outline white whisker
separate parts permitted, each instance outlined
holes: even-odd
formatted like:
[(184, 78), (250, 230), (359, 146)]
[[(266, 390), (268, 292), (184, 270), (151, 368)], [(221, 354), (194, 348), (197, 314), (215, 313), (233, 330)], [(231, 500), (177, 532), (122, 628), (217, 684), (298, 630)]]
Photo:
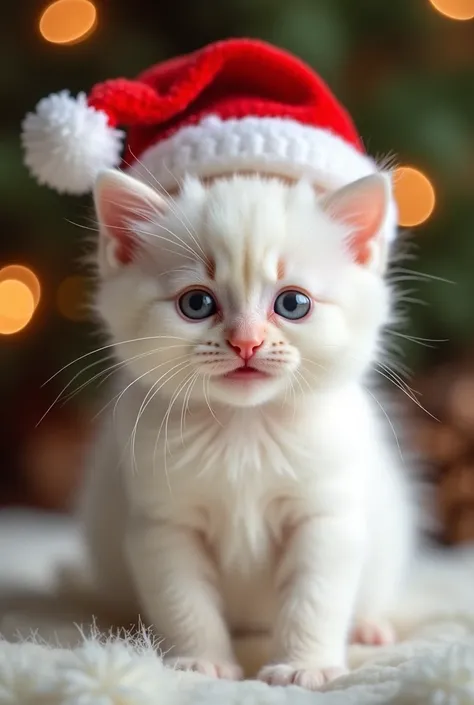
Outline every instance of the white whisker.
[(135, 384), (145, 377), (158, 369), (163, 366), (164, 363), (160, 363), (160, 364), (154, 367), (140, 375), (135, 378), (132, 382), (128, 384), (126, 388), (119, 393), (110, 400), (94, 415), (93, 420), (94, 420), (100, 415), (115, 401), (114, 410), (113, 414), (115, 419), (116, 415), (117, 407), (125, 393)]
[(392, 329), (387, 329), (388, 333), (420, 345), (424, 347), (435, 349), (437, 347), (434, 345), (429, 344), (431, 343), (445, 343), (449, 342), (449, 339), (432, 339), (424, 338), (413, 336), (408, 335)]
[[(167, 363), (162, 363), (156, 366), (145, 372), (136, 378), (130, 383), (126, 386), (124, 390), (119, 394), (117, 399), (114, 405), (114, 410), (113, 414), (115, 420), (118, 405), (123, 396), (134, 384), (142, 379), (147, 375), (155, 371)], [(168, 370), (159, 378), (160, 380), (172, 371), (181, 365), (186, 363), (184, 361), (172, 366), (170, 370)], [(186, 355), (182, 357), (187, 357)], [(166, 379), (165, 383), (168, 381)]]
[(193, 376), (186, 391), (183, 399), (180, 428), (181, 432), (181, 441), (183, 447), (184, 445), (184, 436), (185, 420), (186, 414), (189, 408), (189, 403), (192, 391), (199, 376), (199, 371), (196, 371)]
[(185, 379), (173, 394), (169, 403), (168, 408), (161, 422), (155, 442), (153, 454), (152, 467), (155, 468), (156, 462), (156, 455), (159, 441), (163, 427), (165, 423), (165, 441), (163, 446), (164, 456), (164, 470), (170, 492), (171, 494), (171, 485), (169, 480), (169, 476), (167, 464), (167, 458), (166, 451), (169, 450), (167, 433), (168, 429), (168, 422), (170, 413), (175, 402), (183, 388), (185, 387), (189, 380), (193, 376), (194, 372), (191, 372), (189, 376), (185, 378)]
[(303, 396), (304, 392), (301, 383), (297, 374), (296, 375), (296, 371), (293, 372), (293, 377), (296, 383), (297, 383), (301, 393)]
[[(408, 280), (427, 281), (433, 281), (453, 285), (457, 284), (454, 281), (438, 276), (423, 272), (412, 270), (407, 268), (399, 267), (391, 269), (391, 273), (406, 275)], [(389, 277), (389, 281), (391, 281), (391, 277)]]
[[(205, 259), (194, 250), (186, 241), (181, 238), (174, 232), (160, 223), (156, 223), (160, 228), (169, 234), (179, 242), (176, 244), (180, 244), (192, 254), (206, 267), (209, 265), (209, 260)], [(151, 234), (155, 237), (161, 237), (155, 233)]]
[(364, 387), (365, 392), (373, 399), (384, 415), (392, 431), (402, 463), (404, 464), (404, 458), (402, 452), (400, 443), (396, 432), (395, 427), (389, 416), (387, 412), (380, 402), (370, 390)]
[(375, 368), (372, 370), (391, 383), (403, 393), (411, 401), (421, 410), (429, 416), (435, 421), (439, 422), (439, 419), (426, 409), (416, 397), (410, 388), (406, 388), (396, 381), (393, 377), (386, 373), (385, 374), (382, 370), (378, 370)]
[(92, 355), (115, 347), (121, 345), (153, 340), (167, 339), (170, 340), (180, 340), (185, 342), (189, 342), (185, 338), (178, 336), (158, 335), (160, 336), (149, 336), (131, 339), (123, 341), (117, 341), (97, 348), (76, 358), (61, 368), (42, 384), (42, 387), (51, 382), (54, 378), (74, 364)]
[(309, 391), (313, 391), (311, 389), (311, 387), (301, 371), (297, 369), (292, 373), (294, 374), (305, 382)]
[(205, 375), (203, 378), (203, 392), (206, 403), (209, 410), (212, 416), (217, 423), (222, 427), (222, 424), (217, 417), (214, 412), (210, 403), (208, 392), (210, 383), (210, 375)]
[[(124, 367), (128, 366), (133, 362), (158, 353), (164, 350), (169, 350), (175, 348), (185, 348), (189, 346), (185, 344), (176, 344), (178, 345), (164, 346), (143, 352), (124, 360), (117, 361), (116, 363), (95, 374), (92, 378), (88, 379), (72, 392), (65, 397), (63, 404), (68, 402), (85, 388), (93, 383), (101, 377), (103, 377), (98, 386), (100, 386), (115, 373), (120, 371)], [(103, 361), (99, 360), (83, 368), (73, 379), (86, 371), (92, 367)]]
[[(208, 257), (201, 244), (197, 239), (195, 230), (191, 231), (192, 225), (188, 218), (186, 216), (183, 210), (179, 211), (177, 202), (168, 191), (142, 161), (133, 154), (132, 150), (129, 150), (132, 157), (144, 169), (152, 180), (149, 184), (151, 186), (156, 185), (160, 191), (162, 191), (166, 196), (168, 200), (168, 206), (183, 227), (199, 249), (204, 258), (208, 261)], [(186, 217), (187, 224), (183, 221)]]
[(165, 453), (166, 455), (166, 447), (168, 450), (171, 456), (171, 450), (168, 443), (168, 428), (169, 420), (171, 413), (173, 407), (180, 394), (187, 386), (190, 380), (192, 380), (196, 372), (191, 372), (186, 378), (179, 386), (175, 392), (169, 404), (167, 411), (165, 415)]
[[(146, 238), (156, 238), (175, 246), (188, 253), (188, 258), (193, 260), (198, 259), (206, 266), (205, 260), (187, 243), (178, 235), (163, 225), (157, 220), (153, 220), (149, 218), (148, 214), (142, 211), (140, 219), (140, 209), (134, 207), (133, 211), (138, 220), (130, 219), (128, 225), (131, 231), (137, 235), (140, 235)], [(140, 222), (145, 222), (155, 227), (158, 227), (172, 236), (171, 239), (150, 230), (141, 230), (139, 227)], [(102, 221), (101, 225), (110, 231), (116, 230), (123, 233), (124, 225), (114, 225)], [(118, 206), (123, 205), (108, 198), (106, 202), (113, 206)], [(171, 250), (174, 254), (179, 254), (183, 256), (178, 252)]]
[[(131, 441), (132, 457), (134, 460), (135, 455), (134, 451), (135, 447), (135, 440), (138, 427), (141, 418), (149, 405), (155, 396), (166, 383), (176, 375), (169, 376), (164, 382), (160, 384), (161, 380), (178, 367), (182, 365), (185, 360), (189, 360), (190, 356), (189, 353), (173, 359), (176, 360), (183, 360), (175, 365), (169, 370), (168, 370), (155, 381), (147, 392), (140, 406), (132, 432), (129, 441)], [(169, 364), (169, 360), (162, 364), (164, 364)], [(189, 365), (185, 365), (182, 369), (184, 369)], [(176, 374), (177, 374), (181, 371), (179, 368)]]

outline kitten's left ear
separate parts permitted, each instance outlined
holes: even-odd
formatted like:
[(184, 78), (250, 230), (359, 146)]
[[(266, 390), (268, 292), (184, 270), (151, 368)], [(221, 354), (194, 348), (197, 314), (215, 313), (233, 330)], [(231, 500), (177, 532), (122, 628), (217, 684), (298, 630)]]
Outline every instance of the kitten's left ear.
[(163, 198), (155, 190), (138, 180), (119, 171), (113, 170), (103, 171), (98, 177), (94, 189), (94, 200), (100, 228), (99, 257), (99, 266), (103, 274), (109, 273), (132, 262), (144, 244), (142, 235), (148, 223), (166, 211), (167, 205)]
[(390, 183), (387, 176), (380, 174), (375, 174), (358, 180), (323, 198), (322, 204), (325, 211), (330, 217), (348, 226), (349, 232), (348, 244), (352, 255), (357, 263), (381, 271), (385, 268), (387, 253), (387, 245), (381, 232), (386, 219), (391, 195)]

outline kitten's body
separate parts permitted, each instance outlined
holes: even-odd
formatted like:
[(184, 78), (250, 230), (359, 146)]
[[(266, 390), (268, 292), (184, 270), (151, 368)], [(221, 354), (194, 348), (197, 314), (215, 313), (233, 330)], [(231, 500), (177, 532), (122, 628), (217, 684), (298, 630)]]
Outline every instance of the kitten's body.
[[(293, 523), (298, 522), (308, 513), (327, 514), (339, 507), (347, 511), (355, 497), (362, 502), (369, 526), (364, 575), (359, 593), (360, 616), (379, 617), (392, 603), (400, 569), (398, 563), (405, 562), (411, 539), (407, 490), (397, 460), (381, 442), (380, 434), (374, 445), (375, 414), (359, 389), (355, 388), (322, 400), (318, 411), (319, 421), (306, 430), (314, 439), (288, 432), (288, 426), (306, 418), (305, 403), (285, 411), (276, 404), (265, 419), (259, 410), (239, 410), (230, 415), (217, 405), (212, 409), (225, 428), (225, 433), (207, 409), (190, 407), (183, 436), (188, 462), (184, 463), (181, 435), (181, 405), (170, 415), (168, 431), (169, 453), (178, 457), (177, 463), (168, 455), (166, 473), (134, 473), (131, 467), (126, 470), (132, 474), (130, 491), (144, 513), (155, 519), (180, 523), (199, 533), (217, 556), (226, 582), (223, 596), (232, 629), (267, 629), (274, 621), (274, 589), (270, 588), (267, 568), (274, 562), (283, 538)], [(127, 404), (118, 409), (116, 430), (107, 429), (109, 444), (102, 457), (97, 454), (91, 483), (101, 482), (103, 494), (96, 506), (95, 528), (90, 537), (91, 550), (97, 553), (97, 569), (120, 547), (125, 528), (124, 511), (116, 511), (117, 506), (127, 508), (120, 463), (121, 439), (128, 438), (143, 397), (132, 391)], [(137, 468), (146, 467), (154, 453), (157, 459), (164, 456), (164, 444), (155, 445), (157, 430), (169, 405), (158, 401), (149, 406), (140, 424), (135, 445)], [(123, 587), (130, 584), (124, 560), (119, 563), (119, 575), (103, 586), (111, 601), (118, 599), (127, 607), (136, 610), (138, 606)], [(279, 445), (288, 462), (300, 470), (295, 478), (276, 473), (266, 457), (265, 439)], [(356, 477), (348, 478), (339, 467), (354, 466), (359, 456), (361, 467)], [(227, 458), (231, 459), (228, 474), (221, 471)], [(106, 552), (96, 531), (101, 529), (107, 548)], [(308, 457), (302, 457), (301, 446), (306, 441)], [(206, 448), (214, 457), (203, 463)], [(365, 482), (369, 491), (361, 492), (360, 482)], [(347, 425), (348, 433), (341, 433), (341, 423)], [(380, 585), (385, 582), (388, 586), (378, 594)], [(346, 559), (342, 556), (334, 555), (334, 561)], [(198, 442), (191, 440), (198, 433)], [(123, 379), (124, 386), (132, 380)]]
[[(364, 386), (365, 372), (377, 354), (380, 330), (390, 315), (389, 291), (381, 276), (384, 264), (383, 246), (375, 246), (376, 230), (370, 237), (370, 257), (361, 262), (348, 245), (346, 224), (327, 214), (306, 185), (292, 187), (270, 180), (238, 178), (209, 185), (188, 184), (176, 206), (163, 213), (156, 203), (141, 225), (143, 256), (122, 267), (114, 260), (113, 213), (101, 214), (101, 194), (97, 195), (99, 212), (108, 230), (102, 246), (102, 282), (97, 304), (115, 342), (137, 340), (117, 345), (117, 356), (131, 361), (122, 371), (117, 391), (128, 388), (116, 407), (114, 422), (104, 428), (86, 494), (86, 525), (94, 575), (101, 592), (124, 607), (141, 611), (185, 666), (224, 677), (238, 675), (229, 634), (233, 631), (270, 630), (274, 638), (273, 662), (260, 675), (271, 683), (295, 682), (314, 688), (344, 667), (346, 638), (354, 623), (360, 639), (384, 640), (384, 620), (392, 606), (411, 555), (414, 533), (409, 491), (393, 441), (384, 435), (377, 403)], [(291, 286), (313, 291), (314, 307), (307, 320), (282, 322), (271, 312), (261, 340), (253, 346), (251, 361), (272, 377), (233, 380), (216, 374), (236, 369), (235, 340), (226, 331), (242, 325), (247, 333), (267, 317), (265, 301)], [(215, 292), (224, 312), (211, 323), (182, 321), (170, 301), (180, 290), (199, 285)], [(133, 197), (136, 212), (142, 214), (152, 197)], [(106, 192), (120, 202), (113, 183)]]

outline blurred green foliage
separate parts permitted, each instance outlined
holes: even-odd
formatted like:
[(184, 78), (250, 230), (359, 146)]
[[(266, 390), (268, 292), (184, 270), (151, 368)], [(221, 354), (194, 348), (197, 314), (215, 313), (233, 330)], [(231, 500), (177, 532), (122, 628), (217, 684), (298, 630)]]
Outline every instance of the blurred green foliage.
[(474, 166), (474, 22), (455, 22), (439, 15), (426, 0), (173, 0), (172, 4), (161, 0), (98, 2), (99, 28), (86, 42), (66, 47), (47, 44), (38, 34), (38, 19), (46, 3), (31, 0), (27, 3), (6, 3), (2, 9), (4, 30), (0, 51), (1, 64), (0, 87), (3, 96), (0, 147), (1, 238), (0, 261), (26, 263), (38, 273), (43, 289), (41, 304), (32, 322), (22, 333), (0, 339), (0, 393), (14, 393), (34, 371), (40, 381), (97, 344), (89, 324), (68, 322), (59, 315), (55, 301), (57, 289), (64, 277), (80, 270), (79, 260), (87, 231), (72, 224), (89, 225), (89, 200), (61, 197), (34, 183), (22, 165), (19, 138), (20, 119), (41, 97), (65, 87), (74, 92), (87, 89), (97, 81), (121, 75), (132, 76), (150, 64), (179, 53), (190, 51), (219, 38), (248, 35), (263, 38), (295, 52), (317, 69), (350, 110), (370, 152), (375, 155), (396, 155), (397, 162), (415, 165), (429, 175), (437, 191), (437, 208), (432, 218), (410, 235), (419, 256), (412, 268), (456, 283), (448, 284), (437, 279), (414, 285), (426, 305), (411, 305), (409, 332), (423, 338), (450, 339), (450, 343), (424, 347), (402, 340), (409, 363), (416, 367), (470, 345), (474, 337), (474, 200), (472, 187)]

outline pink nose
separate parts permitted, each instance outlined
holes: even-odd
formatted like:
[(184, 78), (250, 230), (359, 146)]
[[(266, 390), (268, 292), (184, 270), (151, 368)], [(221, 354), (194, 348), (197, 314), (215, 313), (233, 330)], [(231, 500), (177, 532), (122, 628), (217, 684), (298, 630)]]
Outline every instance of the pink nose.
[(257, 337), (250, 339), (241, 339), (231, 335), (228, 339), (228, 343), (243, 360), (247, 361), (252, 358), (264, 342), (262, 337)]

